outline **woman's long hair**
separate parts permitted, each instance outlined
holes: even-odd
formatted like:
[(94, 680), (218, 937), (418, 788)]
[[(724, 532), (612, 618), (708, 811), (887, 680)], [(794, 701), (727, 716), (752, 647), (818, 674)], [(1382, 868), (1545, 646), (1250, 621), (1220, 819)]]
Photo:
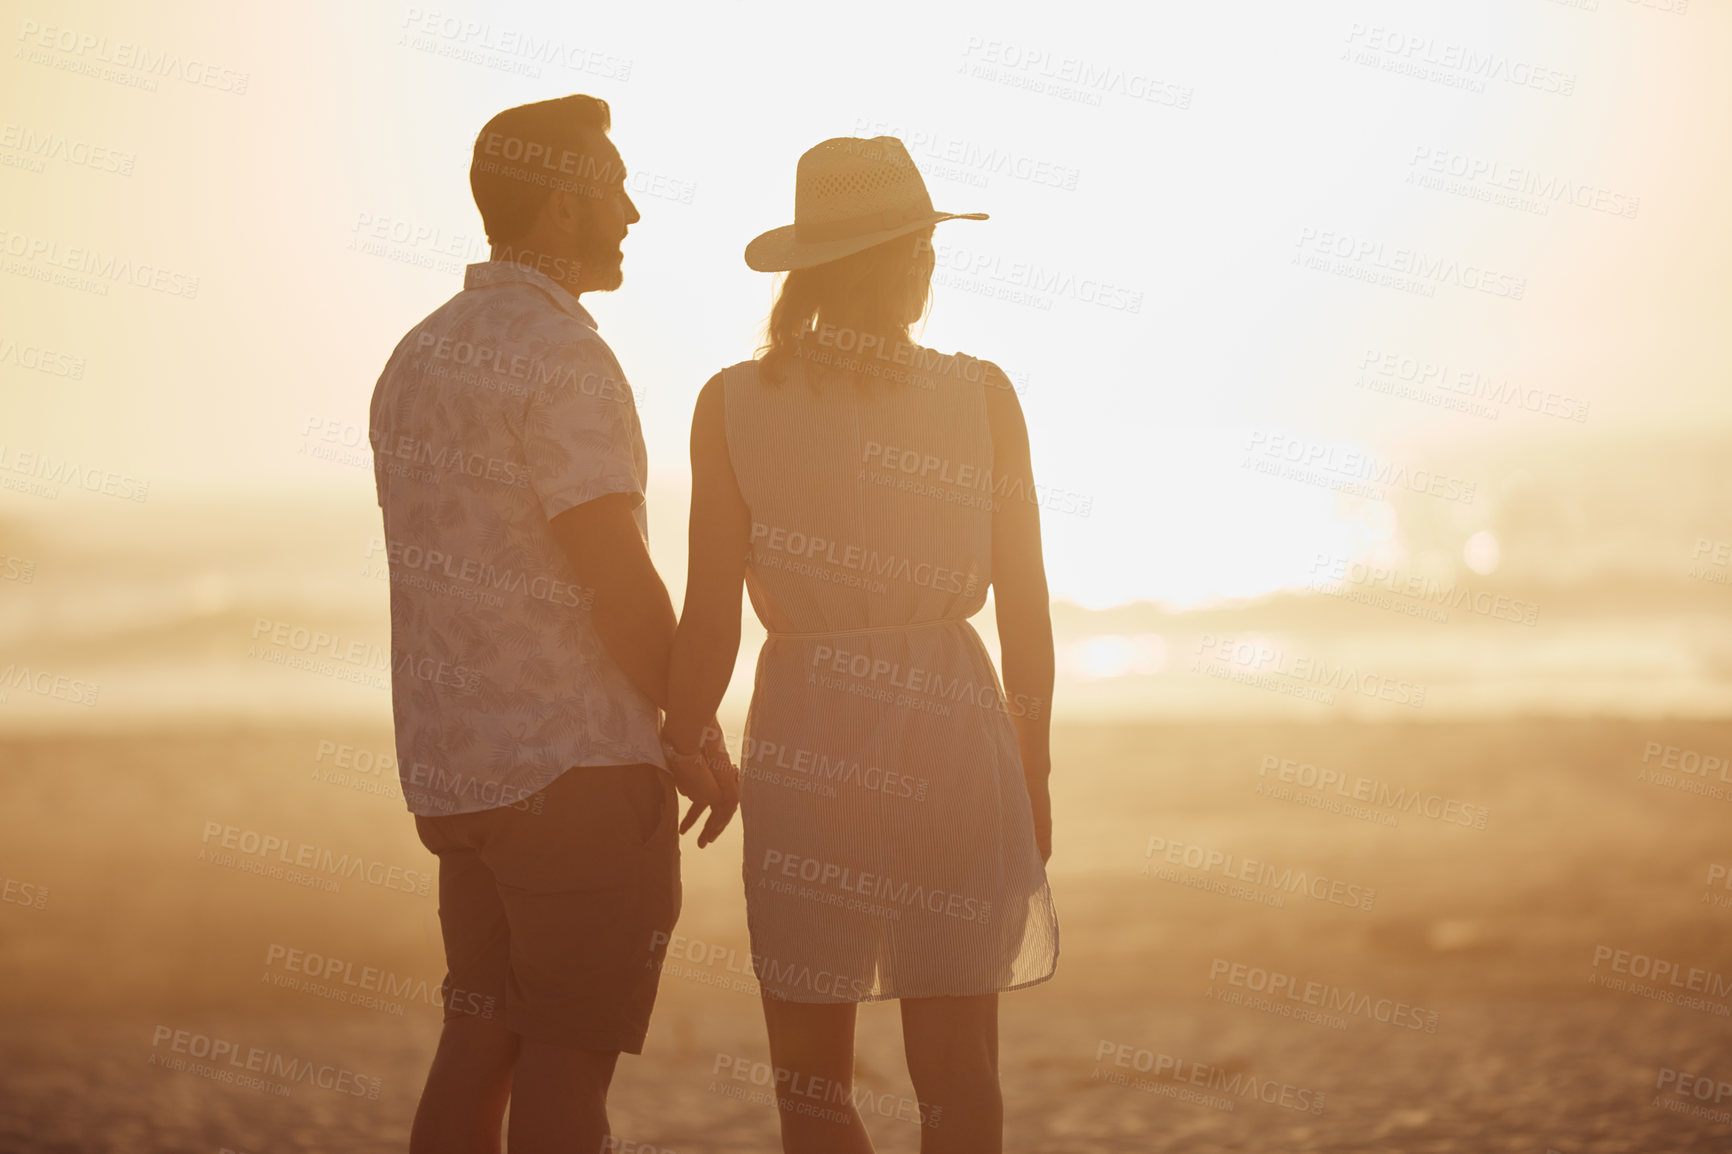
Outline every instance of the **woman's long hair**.
[(757, 353), (767, 381), (778, 383), (792, 360), (800, 356), (815, 327), (829, 325), (848, 332), (846, 347), (854, 347), (863, 334), (891, 344), (910, 343), (909, 328), (923, 318), (929, 306), (935, 259), (929, 228), (820, 265), (789, 271), (781, 283), (766, 326), (765, 342)]

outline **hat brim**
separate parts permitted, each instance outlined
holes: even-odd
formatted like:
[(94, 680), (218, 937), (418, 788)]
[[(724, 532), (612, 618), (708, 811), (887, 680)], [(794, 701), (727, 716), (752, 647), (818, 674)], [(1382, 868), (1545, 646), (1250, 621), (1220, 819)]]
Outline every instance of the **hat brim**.
[(842, 258), (944, 221), (956, 219), (983, 220), (990, 219), (987, 213), (947, 213), (934, 211), (926, 217), (896, 228), (819, 243), (802, 244), (796, 240), (794, 225), (772, 229), (753, 239), (745, 249), (744, 258), (750, 269), (762, 272), (778, 272), (806, 268)]

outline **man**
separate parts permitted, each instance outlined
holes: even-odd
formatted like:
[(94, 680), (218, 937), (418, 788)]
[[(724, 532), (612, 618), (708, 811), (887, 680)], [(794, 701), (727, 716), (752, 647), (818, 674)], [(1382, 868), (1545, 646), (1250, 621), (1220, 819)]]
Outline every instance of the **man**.
[(608, 1130), (604, 1099), (619, 1052), (641, 1053), (665, 945), (680, 908), (676, 787), (693, 802), (679, 833), (710, 809), (699, 846), (715, 839), (737, 805), (737, 781), (714, 725), (702, 758), (663, 759), (658, 730), (675, 614), (646, 550), (646, 453), (629, 383), (578, 296), (622, 285), (622, 239), (637, 220), (604, 101), (576, 95), (509, 109), (487, 123), (475, 145), (469, 181), (492, 248), (490, 261), (468, 266), (463, 290), (410, 331), (394, 351), (373, 393), (370, 433), (390, 564), (394, 719), (403, 791), (423, 843), (440, 858), (439, 910), (447, 960), (445, 1025), (411, 1133), (413, 1152), (497, 1150), (508, 1099), (511, 1151), (598, 1150)]

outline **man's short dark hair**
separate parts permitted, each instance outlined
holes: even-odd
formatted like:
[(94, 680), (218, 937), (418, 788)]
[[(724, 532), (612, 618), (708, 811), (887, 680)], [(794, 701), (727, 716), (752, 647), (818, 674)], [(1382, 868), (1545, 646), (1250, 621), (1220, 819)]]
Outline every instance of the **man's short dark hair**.
[(533, 225), (550, 192), (563, 189), (594, 199), (619, 178), (614, 166), (594, 149), (595, 136), (611, 130), (611, 114), (607, 102), (591, 96), (577, 94), (514, 107), (496, 114), (481, 131), (474, 146), (469, 183), (491, 245), (507, 245), (520, 239)]

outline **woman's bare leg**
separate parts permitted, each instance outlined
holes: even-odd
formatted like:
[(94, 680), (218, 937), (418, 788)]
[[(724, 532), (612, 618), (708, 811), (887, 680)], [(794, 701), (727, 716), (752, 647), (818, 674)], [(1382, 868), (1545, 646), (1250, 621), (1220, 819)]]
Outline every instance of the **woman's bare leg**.
[(852, 1079), (856, 1007), (854, 1003), (796, 1003), (765, 996), (763, 1002), (779, 1109), (784, 1154), (872, 1154), (873, 1148), (863, 1122), (853, 1104)]
[(921, 1134), (921, 1154), (998, 1154), (1002, 1149), (1003, 1109), (998, 1076), (997, 993), (979, 996), (902, 999), (901, 1004), (905, 1050), (909, 1070), (925, 1122)]

